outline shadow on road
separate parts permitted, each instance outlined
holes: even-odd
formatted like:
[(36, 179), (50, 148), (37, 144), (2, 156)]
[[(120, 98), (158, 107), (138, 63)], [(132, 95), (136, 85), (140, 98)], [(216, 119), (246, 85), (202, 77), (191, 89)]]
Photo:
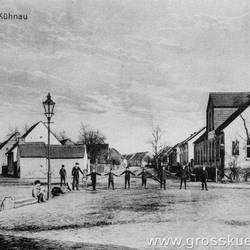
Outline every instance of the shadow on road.
[(85, 243), (79, 243), (67, 241), (66, 242), (58, 241), (53, 241), (45, 239), (29, 238), (20, 237), (5, 235), (0, 235), (0, 243), (1, 249), (10, 249), (8, 250), (15, 249), (48, 249), (53, 249), (58, 250), (76, 249), (93, 250), (93, 249), (100, 250), (116, 250), (120, 249), (125, 250), (137, 250), (135, 249), (122, 246), (110, 245), (95, 244)]

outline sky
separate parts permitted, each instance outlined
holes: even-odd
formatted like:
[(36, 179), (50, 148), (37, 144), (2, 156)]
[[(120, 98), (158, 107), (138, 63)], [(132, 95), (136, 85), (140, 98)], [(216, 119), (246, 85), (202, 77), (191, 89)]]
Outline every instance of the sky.
[(1, 12), (28, 14), (28, 21), (12, 20), (0, 20), (0, 114), (1, 120), (0, 141), (4, 140), (10, 127), (29, 125), (41, 120), (46, 121), (43, 111), (42, 103), (49, 91), (56, 104), (52, 128), (56, 132), (65, 131), (70, 138), (77, 141), (81, 122), (101, 131), (107, 138), (107, 142), (122, 153), (129, 153), (151, 150), (150, 140), (153, 127), (159, 125), (164, 132), (162, 143), (172, 145), (181, 141), (205, 125), (205, 113), (209, 92), (220, 91), (250, 91), (250, 4), (248, 0), (98, 0), (71, 1), (67, 0), (4, 0), (0, 0)]

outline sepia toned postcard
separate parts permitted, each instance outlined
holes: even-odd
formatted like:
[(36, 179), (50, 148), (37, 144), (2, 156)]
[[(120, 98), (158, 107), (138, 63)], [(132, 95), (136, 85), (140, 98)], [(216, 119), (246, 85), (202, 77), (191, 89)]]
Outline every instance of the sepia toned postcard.
[(250, 47), (250, 1), (244, 0), (0, 0), (0, 234), (0, 250), (17, 249), (152, 250), (174, 250), (193, 249), (197, 250), (250, 249)]

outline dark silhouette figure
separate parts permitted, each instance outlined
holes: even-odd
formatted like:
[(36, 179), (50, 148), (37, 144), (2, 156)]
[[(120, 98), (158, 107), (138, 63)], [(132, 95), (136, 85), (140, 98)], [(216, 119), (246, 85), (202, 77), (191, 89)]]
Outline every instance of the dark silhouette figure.
[(118, 177), (118, 175), (114, 174), (112, 170), (109, 170), (111, 171), (104, 175), (107, 176), (108, 176), (108, 190), (110, 187), (111, 184), (112, 186), (113, 191), (114, 189), (114, 176)]
[(188, 175), (188, 170), (186, 166), (183, 166), (181, 170), (180, 177), (181, 178), (180, 185), (180, 189), (182, 189), (182, 185), (184, 182), (185, 190), (186, 188), (186, 182)]
[(128, 166), (125, 171), (120, 174), (120, 176), (124, 174), (125, 176), (125, 190), (127, 187), (127, 185), (129, 189), (130, 187), (130, 175), (136, 176), (135, 175), (135, 174), (130, 171), (129, 168)]
[(64, 165), (62, 165), (60, 171), (59, 170), (60, 178), (60, 185), (61, 187), (63, 183), (65, 186), (66, 182), (66, 168), (65, 170)]
[(162, 169), (160, 177), (160, 186), (161, 190), (163, 187), (165, 191), (166, 189), (166, 184), (167, 176), (171, 174), (170, 173), (167, 169), (167, 167), (164, 168), (166, 169)]
[(143, 168), (141, 173), (140, 173), (136, 176), (141, 176), (142, 180), (142, 189), (143, 187), (146, 188), (147, 184), (147, 178), (149, 173)]
[(94, 192), (96, 189), (96, 177), (97, 175), (101, 176), (101, 174), (96, 172), (94, 168), (93, 171), (89, 174), (85, 175), (87, 176), (91, 176), (92, 185)]
[(205, 167), (203, 167), (201, 174), (201, 181), (202, 185), (202, 189), (203, 191), (205, 187), (206, 191), (208, 191), (207, 186), (208, 173)]
[(81, 172), (83, 176), (83, 173), (79, 166), (79, 163), (75, 163), (75, 165), (72, 170), (73, 182), (72, 189), (74, 190), (76, 187), (76, 190), (79, 190), (79, 172)]

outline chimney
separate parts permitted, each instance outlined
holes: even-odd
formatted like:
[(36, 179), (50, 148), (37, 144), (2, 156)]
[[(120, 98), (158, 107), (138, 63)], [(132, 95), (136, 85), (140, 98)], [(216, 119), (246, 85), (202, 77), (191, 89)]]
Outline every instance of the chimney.
[(18, 143), (19, 145), (24, 144), (25, 144), (25, 139), (23, 137), (19, 137), (18, 139)]

